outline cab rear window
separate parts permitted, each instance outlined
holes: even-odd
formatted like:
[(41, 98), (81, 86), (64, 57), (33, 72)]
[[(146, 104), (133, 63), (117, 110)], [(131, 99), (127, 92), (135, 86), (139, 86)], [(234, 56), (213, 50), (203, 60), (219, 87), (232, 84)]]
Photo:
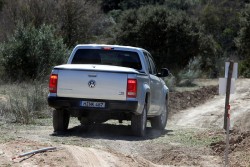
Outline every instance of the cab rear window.
[(75, 54), (72, 60), (71, 64), (93, 64), (110, 65), (126, 67), (133, 68), (139, 70), (143, 69), (142, 68), (141, 61), (140, 61), (138, 53), (129, 51), (108, 50), (93, 49), (78, 49)]

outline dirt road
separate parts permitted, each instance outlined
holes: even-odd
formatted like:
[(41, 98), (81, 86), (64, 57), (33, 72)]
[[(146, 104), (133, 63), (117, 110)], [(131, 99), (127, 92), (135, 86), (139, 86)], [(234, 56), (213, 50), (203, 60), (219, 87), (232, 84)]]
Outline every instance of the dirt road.
[[(187, 126), (199, 128), (222, 128), (223, 126), (224, 113), (225, 101), (225, 96), (216, 96), (211, 100), (200, 106), (194, 108), (190, 108), (186, 110), (183, 110), (174, 116), (172, 120), (175, 125), (182, 126), (188, 127)], [(250, 120), (249, 122), (250, 114), (250, 80), (246, 79), (236, 80), (236, 93), (231, 95), (230, 99), (231, 111), (230, 109), (231, 117), (231, 127), (237, 126), (242, 129), (250, 129)]]
[[(108, 167), (122, 166), (120, 167), (139, 166), (150, 166), (209, 166), (213, 167), (218, 166), (223, 166), (223, 155), (216, 154), (213, 149), (210, 148), (210, 144), (216, 142), (223, 140), (223, 117), (225, 96), (215, 96), (214, 98), (195, 108), (190, 108), (181, 111), (171, 117), (165, 130), (162, 134), (158, 131), (148, 128), (146, 138), (137, 138), (132, 136), (130, 130), (129, 122), (124, 122), (120, 124), (116, 121), (110, 121), (101, 125), (94, 125), (87, 131), (81, 127), (76, 119), (71, 120), (69, 131), (62, 135), (55, 135), (52, 128), (51, 119), (40, 119), (33, 125), (23, 125), (0, 123), (0, 166), (68, 166), (72, 167), (85, 166), (97, 167), (101, 166)], [(249, 86), (250, 80), (245, 79), (237, 80), (237, 89), (236, 94), (231, 96), (232, 129), (236, 127), (243, 131), (249, 130), (250, 106), (250, 88)], [(35, 155), (13, 159), (12, 158), (22, 153), (49, 146), (57, 146), (57, 151), (40, 153)], [(250, 158), (250, 151), (243, 152), (246, 158)], [(247, 160), (237, 166), (243, 166), (249, 162)]]

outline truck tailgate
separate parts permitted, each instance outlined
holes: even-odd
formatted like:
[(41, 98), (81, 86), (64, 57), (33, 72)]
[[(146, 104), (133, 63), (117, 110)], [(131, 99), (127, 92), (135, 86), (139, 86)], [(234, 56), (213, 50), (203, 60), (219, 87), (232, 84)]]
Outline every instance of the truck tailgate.
[(126, 100), (127, 78), (127, 73), (122, 73), (95, 71), (74, 70), (70, 70), (59, 70), (58, 77), (58, 81), (57, 96), (60, 97), (84, 98), (91, 99), (95, 99), (116, 100)]

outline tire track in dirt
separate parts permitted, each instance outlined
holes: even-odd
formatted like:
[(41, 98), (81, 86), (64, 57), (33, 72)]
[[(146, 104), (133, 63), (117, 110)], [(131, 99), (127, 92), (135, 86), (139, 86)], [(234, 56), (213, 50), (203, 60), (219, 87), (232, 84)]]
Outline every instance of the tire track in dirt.
[(98, 167), (100, 166), (107, 167), (107, 163), (101, 159), (102, 158), (96, 156), (94, 152), (89, 148), (84, 148), (76, 146), (70, 145), (65, 146), (63, 147), (66, 148), (74, 158), (75, 162), (76, 165), (77, 163), (77, 166), (81, 166)]
[[(0, 145), (0, 165), (23, 166), (71, 166), (75, 167), (82, 166), (98, 166), (111, 167), (115, 166), (128, 167), (132, 166), (139, 167), (149, 167), (162, 166), (157, 164), (166, 164), (174, 166), (183, 166), (187, 165), (200, 166), (220, 166), (218, 157), (208, 156), (209, 153), (204, 154), (203, 150), (192, 149), (185, 146), (166, 145), (164, 142), (156, 143), (155, 139), (164, 140), (168, 141), (168, 136), (164, 134), (163, 136), (159, 135), (152, 137), (150, 133), (148, 138), (140, 140), (127, 136), (129, 129), (127, 126), (116, 126), (112, 125), (107, 125), (97, 126), (93, 128), (93, 132), (86, 133), (80, 130), (82, 128), (73, 127), (69, 133), (63, 136), (50, 136), (52, 129), (50, 126), (33, 126), (36, 128), (22, 129), (24, 128), (17, 129), (9, 134), (15, 137), (19, 137), (19, 139), (15, 138), (14, 142), (6, 142)], [(217, 96), (203, 104), (195, 108), (191, 108), (180, 111), (171, 117), (166, 128), (176, 131), (183, 129), (187, 126), (197, 128), (221, 128), (223, 124), (224, 106), (225, 96)], [(250, 96), (248, 84), (250, 80), (243, 79), (236, 82), (237, 89), (236, 94), (231, 96), (231, 107), (232, 119), (237, 126), (247, 127), (245, 123), (250, 120), (245, 115), (249, 113)], [(20, 153), (51, 145), (47, 143), (63, 148), (54, 152), (38, 154), (20, 163), (11, 161), (11, 157)], [(206, 96), (207, 91), (203, 94)], [(122, 129), (125, 132), (121, 133)], [(172, 132), (173, 136), (176, 133)], [(11, 128), (7, 126), (6, 129)], [(72, 126), (78, 126), (74, 124)], [(159, 136), (161, 139), (157, 139)]]
[(23, 139), (8, 142), (0, 145), (0, 166), (26, 167), (41, 166), (59, 166), (82, 167), (129, 167), (133, 166), (134, 167), (158, 167), (161, 165), (156, 165), (149, 161), (139, 156), (125, 155), (121, 153), (115, 152), (112, 150), (104, 150), (93, 148), (82, 147), (73, 145), (59, 145), (55, 151), (38, 153), (33, 155), (27, 156), (21, 158), (11, 159), (14, 157), (22, 153), (40, 148), (48, 147), (50, 145), (39, 142)]
[[(217, 96), (212, 99), (197, 107), (183, 110), (172, 117), (170, 124), (174, 124), (183, 127), (206, 128), (222, 128), (223, 126), (224, 116), (225, 96)], [(230, 113), (231, 111), (231, 116), (232, 126), (240, 126), (241, 128), (245, 128), (249, 127), (249, 123), (245, 122), (247, 121), (245, 116), (250, 114), (250, 89), (249, 85), (250, 81), (249, 79), (238, 79), (236, 82), (236, 93), (231, 95), (230, 100), (231, 108)]]

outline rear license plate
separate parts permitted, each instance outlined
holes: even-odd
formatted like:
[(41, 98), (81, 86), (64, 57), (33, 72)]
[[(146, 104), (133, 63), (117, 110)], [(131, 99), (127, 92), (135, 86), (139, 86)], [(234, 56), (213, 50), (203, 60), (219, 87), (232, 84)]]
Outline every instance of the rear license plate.
[(85, 107), (102, 108), (105, 108), (105, 102), (100, 102), (86, 101), (81, 101), (80, 104), (80, 106)]

